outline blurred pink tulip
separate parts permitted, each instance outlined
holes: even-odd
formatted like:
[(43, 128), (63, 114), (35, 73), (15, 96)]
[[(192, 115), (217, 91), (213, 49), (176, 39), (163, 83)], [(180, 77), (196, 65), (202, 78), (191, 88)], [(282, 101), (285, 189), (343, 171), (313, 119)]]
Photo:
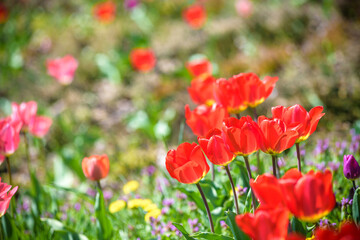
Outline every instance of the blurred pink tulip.
[(37, 103), (33, 101), (27, 102), (20, 103), (20, 105), (14, 102), (12, 104), (12, 113), (11, 118), (14, 123), (21, 122), (22, 124), (21, 130), (24, 132), (29, 132), (33, 135), (37, 137), (43, 137), (47, 133), (49, 129), (52, 124), (52, 120), (50, 118), (43, 116), (36, 116), (37, 110)]
[(17, 186), (12, 189), (10, 188), (13, 186), (1, 182), (1, 177), (0, 180), (0, 217), (2, 217), (6, 212), (9, 206), (10, 202), (11, 199), (18, 189), (18, 186)]
[(73, 80), (75, 72), (78, 66), (78, 62), (75, 58), (70, 55), (66, 55), (66, 56), (62, 58), (50, 59), (46, 62), (48, 74), (56, 79), (59, 83), (63, 85), (67, 85), (71, 83)]
[(236, 9), (238, 13), (241, 17), (245, 17), (246, 18), (252, 15), (253, 9), (253, 5), (251, 1), (247, 0), (238, 0), (235, 4)]
[(16, 150), (18, 147), (20, 140), (20, 135), (19, 137), (20, 130), (18, 122), (12, 122), (11, 118), (5, 118), (0, 120), (0, 164), (4, 161), (5, 157), (5, 156), (9, 156), (13, 154)]

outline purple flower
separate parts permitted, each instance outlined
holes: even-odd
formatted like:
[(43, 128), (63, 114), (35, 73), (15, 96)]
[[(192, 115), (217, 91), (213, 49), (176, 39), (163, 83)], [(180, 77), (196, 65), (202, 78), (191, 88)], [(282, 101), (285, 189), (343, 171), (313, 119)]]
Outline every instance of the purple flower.
[(168, 187), (170, 184), (168, 180), (166, 178), (162, 177), (157, 177), (156, 180), (156, 186), (157, 190), (158, 190), (162, 193), (164, 190), (164, 188)]
[(187, 198), (186, 194), (179, 192), (177, 192), (176, 195), (177, 198), (180, 199), (186, 199)]
[(323, 227), (329, 224), (328, 220), (326, 219), (322, 220), (324, 219), (320, 219), (319, 224), (320, 227)]
[(164, 207), (163, 209), (162, 207), (161, 213), (162, 215), (166, 214), (170, 211), (169, 207)]
[(149, 176), (152, 176), (154, 173), (156, 169), (156, 167), (152, 165), (148, 166), (147, 168), (145, 168), (143, 172), (145, 172), (143, 173)]
[(253, 165), (250, 165), (250, 169), (252, 172), (256, 172), (257, 171), (257, 167)]
[(278, 158), (277, 165), (278, 163), (279, 168), (284, 167), (286, 164), (283, 157), (279, 157), (281, 158)]
[(77, 212), (78, 211), (81, 209), (81, 204), (79, 203), (75, 203), (74, 208)]
[(174, 204), (175, 200), (172, 198), (166, 198), (168, 199), (164, 199), (162, 202), (163, 205), (169, 207)]
[(341, 201), (341, 205), (343, 206), (347, 206), (345, 205), (349, 204), (349, 199), (345, 198), (344, 197)]
[(356, 160), (353, 155), (344, 155), (343, 162), (343, 172), (345, 177), (350, 180), (354, 180), (360, 177), (360, 168), (359, 164)]
[(195, 202), (190, 201), (189, 200), (188, 205), (190, 209), (191, 211), (192, 209), (192, 211), (197, 209)]
[(326, 169), (326, 165), (325, 162), (320, 162), (322, 163), (319, 163), (315, 165), (318, 170), (320, 171), (324, 171)]
[(104, 199), (106, 199), (107, 200), (112, 198), (113, 194), (113, 192), (108, 190), (105, 190), (103, 193)]
[(95, 197), (97, 193), (98, 192), (94, 189), (90, 188), (87, 190), (87, 194), (92, 197)]
[(125, 0), (124, 3), (124, 7), (128, 10), (130, 10), (136, 7), (139, 3), (139, 1), (137, 0)]
[(338, 162), (332, 161), (334, 162), (329, 162), (328, 164), (329, 168), (333, 171), (337, 171), (340, 165), (340, 162)]
[(223, 228), (227, 228), (228, 226), (225, 221), (221, 220), (220, 223), (221, 227)]
[(191, 230), (192, 228), (192, 232), (197, 232), (199, 231), (199, 227), (202, 225), (198, 222), (200, 221), (196, 218), (195, 219), (191, 220), (193, 219), (188, 219), (188, 225), (189, 223)]

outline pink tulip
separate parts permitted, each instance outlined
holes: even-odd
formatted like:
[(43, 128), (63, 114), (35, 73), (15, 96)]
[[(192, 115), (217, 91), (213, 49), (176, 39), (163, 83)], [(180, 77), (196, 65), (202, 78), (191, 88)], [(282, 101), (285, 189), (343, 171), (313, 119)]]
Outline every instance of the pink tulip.
[(50, 118), (43, 116), (38, 116), (36, 115), (37, 111), (37, 103), (33, 101), (31, 101), (26, 103), (24, 102), (20, 104), (20, 105), (14, 102), (12, 104), (12, 113), (11, 118), (13, 122), (21, 122), (22, 126), (21, 130), (24, 132), (29, 132), (33, 135), (37, 137), (43, 137), (47, 133), (49, 129), (52, 124), (52, 120)]
[(252, 15), (253, 9), (253, 5), (251, 1), (247, 0), (238, 0), (235, 5), (237, 11), (239, 15), (245, 18), (250, 17), (248, 16)]
[(6, 212), (9, 206), (10, 202), (11, 199), (18, 189), (18, 186), (17, 186), (12, 189), (10, 188), (13, 186), (1, 182), (1, 177), (0, 180), (0, 217), (2, 217)]
[(64, 56), (66, 57), (47, 60), (46, 64), (47, 66), (47, 70), (48, 74), (56, 79), (59, 83), (63, 85), (67, 85), (71, 83), (73, 80), (75, 72), (78, 66), (78, 62), (75, 58), (70, 55), (69, 55)]
[(11, 118), (5, 118), (0, 120), (0, 164), (4, 161), (4, 157), (12, 155), (16, 150), (18, 147), (20, 140), (20, 135), (19, 137), (20, 130), (18, 122), (12, 122)]

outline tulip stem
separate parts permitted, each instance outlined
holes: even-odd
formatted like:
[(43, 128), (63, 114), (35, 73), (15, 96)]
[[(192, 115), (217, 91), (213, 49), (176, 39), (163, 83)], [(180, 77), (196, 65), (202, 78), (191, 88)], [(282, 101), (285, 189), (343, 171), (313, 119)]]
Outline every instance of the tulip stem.
[(215, 181), (215, 166), (212, 162), (211, 164), (212, 177), (212, 181)]
[(257, 113), (256, 108), (253, 108), (254, 120), (256, 123), (257, 121), (258, 116)]
[[(248, 175), (249, 181), (249, 183), (251, 178), (252, 180), (252, 176), (250, 167), (248, 159), (248, 156), (243, 156), (244, 158), (245, 163)], [(254, 211), (255, 213), (256, 204), (256, 200), (255, 195), (253, 191), (254, 190), (251, 190), (252, 196), (252, 202)]]
[(25, 147), (26, 156), (28, 168), (28, 169), (30, 175), (31, 169), (31, 163), (29, 149), (29, 143), (28, 138), (26, 134), (26, 133), (23, 132), (22, 134), (24, 139)]
[(99, 190), (102, 190), (101, 183), (100, 185), (100, 180), (96, 181), (96, 184)]
[(272, 155), (272, 162), (273, 170), (273, 174), (277, 179), (276, 168), (276, 156), (274, 155)]
[(257, 151), (256, 155), (257, 161), (257, 172), (259, 176), (261, 174), (261, 170), (260, 155), (260, 151)]
[(229, 167), (227, 164), (225, 167), (224, 167), (229, 178), (231, 186), (233, 191), (234, 201), (236, 209), (236, 212), (239, 216), (240, 212), (238, 204), (238, 200), (235, 185), (234, 187), (234, 183), (230, 172)]
[(354, 192), (354, 194), (357, 188), (354, 180), (352, 180)]
[(240, 113), (236, 113), (236, 116), (239, 120), (241, 117)]
[(206, 198), (199, 183), (196, 183), (196, 185), (200, 193), (204, 203), (207, 213), (209, 219), (211, 232), (214, 233), (214, 227), (213, 222), (210, 211), (209, 207), (207, 203)]
[(300, 173), (301, 171), (301, 163), (300, 152), (300, 148), (299, 143), (296, 143), (297, 158), (298, 162), (297, 160), (298, 165), (298, 169)]
[(9, 180), (9, 184), (12, 185), (12, 177), (11, 172), (10, 161), (8, 156), (5, 157), (6, 160), (8, 172)]

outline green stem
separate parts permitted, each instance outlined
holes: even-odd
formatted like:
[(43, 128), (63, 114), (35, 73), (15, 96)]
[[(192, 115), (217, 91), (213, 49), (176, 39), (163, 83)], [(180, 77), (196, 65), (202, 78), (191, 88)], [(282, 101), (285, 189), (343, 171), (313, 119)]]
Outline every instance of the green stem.
[(234, 187), (234, 183), (229, 169), (229, 166), (228, 165), (224, 167), (229, 178), (231, 186), (233, 191), (234, 201), (236, 209), (236, 213), (239, 214), (240, 214), (240, 212), (238, 204), (238, 200), (235, 185)]
[(215, 181), (215, 166), (212, 162), (211, 164), (211, 168), (212, 176), (212, 181)]
[(24, 139), (25, 147), (26, 156), (28, 168), (29, 174), (31, 173), (31, 162), (29, 150), (29, 143), (28, 138), (26, 134), (26, 133), (23, 132), (22, 134)]
[(355, 182), (355, 180), (352, 180), (354, 192), (354, 194), (357, 188)]
[(236, 113), (236, 116), (239, 120), (241, 117), (240, 113)]
[(207, 203), (206, 198), (203, 192), (199, 183), (196, 183), (196, 185), (200, 193), (206, 209), (210, 224), (210, 228), (212, 233), (214, 233), (214, 227), (213, 222), (210, 211), (209, 207)]
[(11, 170), (10, 161), (8, 156), (5, 157), (5, 158), (7, 165), (9, 180), (9, 184), (12, 185), (12, 179)]
[[(251, 178), (252, 180), (252, 176), (250, 167), (248, 159), (248, 156), (243, 156), (244, 158), (245, 163), (248, 175), (249, 183), (250, 181)], [(255, 195), (253, 190), (251, 190), (252, 196), (252, 202), (254, 211), (255, 213), (256, 204), (256, 200)]]
[(102, 191), (102, 186), (101, 188), (100, 180), (98, 180), (97, 182), (96, 180), (96, 184), (98, 188), (98, 189)]
[(257, 172), (259, 176), (261, 174), (261, 170), (260, 155), (260, 151), (257, 151), (256, 155), (257, 161)]
[(299, 143), (296, 143), (297, 158), (298, 169), (301, 173), (301, 165), (300, 150)]
[(256, 108), (253, 108), (254, 120), (256, 123), (257, 121), (258, 116), (257, 113)]
[(272, 160), (273, 174), (276, 178), (277, 177), (276, 170), (276, 156), (274, 155), (270, 155), (272, 156)]

